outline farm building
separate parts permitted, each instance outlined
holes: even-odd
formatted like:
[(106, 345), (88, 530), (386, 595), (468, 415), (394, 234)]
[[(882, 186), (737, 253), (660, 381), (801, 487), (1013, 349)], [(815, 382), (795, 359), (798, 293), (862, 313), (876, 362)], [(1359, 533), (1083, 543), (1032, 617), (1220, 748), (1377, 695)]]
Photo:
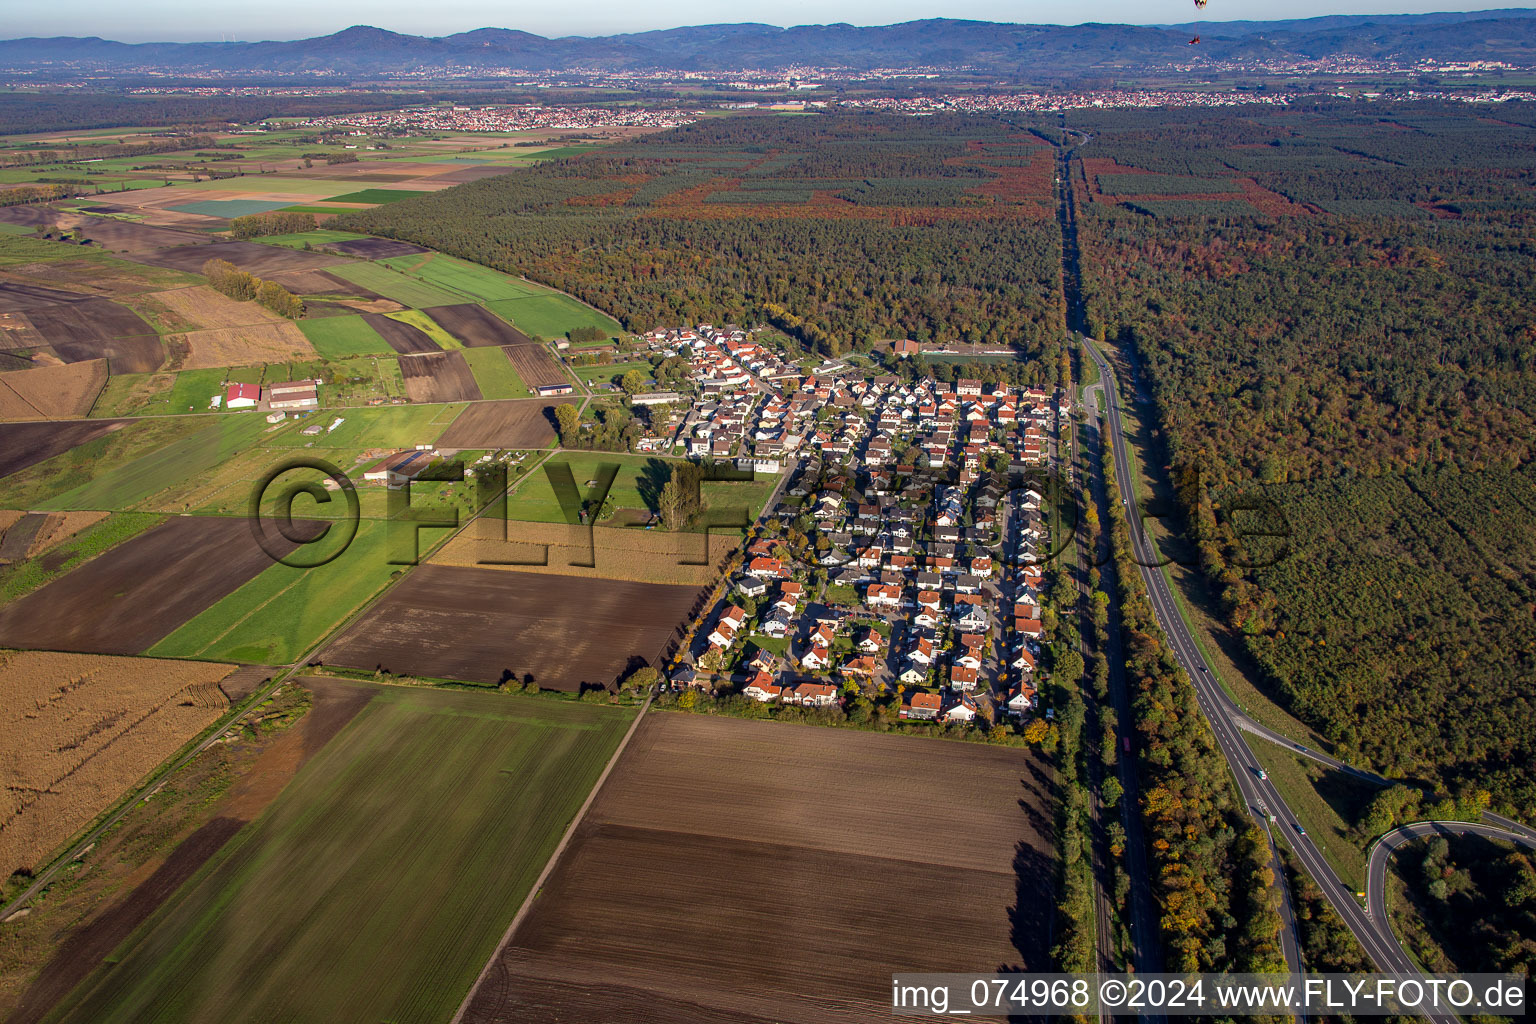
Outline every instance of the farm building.
[(300, 410), (318, 408), (318, 382), (313, 380), (303, 380), (270, 385), (267, 390), (268, 407), (275, 410), (295, 409)]
[(685, 396), (677, 392), (671, 391), (661, 392), (644, 392), (633, 395), (630, 400), (633, 405), (643, 406), (679, 403), (686, 400)]
[(227, 389), (225, 395), (225, 406), (230, 409), (255, 408), (260, 398), (260, 388), (253, 384), (232, 384)]
[(550, 397), (567, 394), (573, 392), (573, 386), (568, 383), (552, 384), (540, 385), (535, 388), (536, 392), (539, 397)]

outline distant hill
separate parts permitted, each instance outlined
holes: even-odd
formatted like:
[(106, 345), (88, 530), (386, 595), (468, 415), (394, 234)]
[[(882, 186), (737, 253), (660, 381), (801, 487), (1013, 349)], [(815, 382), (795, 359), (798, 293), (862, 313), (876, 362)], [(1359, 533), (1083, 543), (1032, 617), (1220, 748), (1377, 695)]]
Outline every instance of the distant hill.
[(1085, 75), (1106, 71), (1152, 70), (1190, 60), (1189, 34), (1201, 35), (1200, 55), (1220, 60), (1352, 57), (1379, 59), (1497, 60), (1536, 65), (1536, 10), (1513, 9), (1465, 13), (1326, 17), (1285, 21), (1203, 21), (1161, 26), (1094, 24), (1055, 26), (935, 19), (884, 26), (808, 25), (785, 29), (761, 24), (708, 25), (603, 37), (547, 38), (513, 29), (485, 28), (433, 39), (359, 25), (327, 36), (291, 41), (126, 44), (92, 37), (0, 40), (0, 67), (130, 71), (149, 68), (195, 71), (374, 74), (444, 66), (552, 71), (589, 69), (618, 70), (706, 71), (808, 65), (866, 70), (897, 68), (970, 69), (984, 74)]

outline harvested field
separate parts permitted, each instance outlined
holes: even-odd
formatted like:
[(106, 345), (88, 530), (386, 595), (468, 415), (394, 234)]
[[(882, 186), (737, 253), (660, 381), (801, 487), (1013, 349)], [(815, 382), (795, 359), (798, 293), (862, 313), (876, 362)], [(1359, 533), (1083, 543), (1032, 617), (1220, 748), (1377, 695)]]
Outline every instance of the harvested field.
[(0, 872), (40, 868), (49, 854), (226, 709), (229, 701), (218, 685), (232, 667), (220, 664), (27, 651), (0, 653), (0, 733), (12, 739), (0, 760), (0, 790), (6, 794), (0, 809)]
[[(26, 513), (16, 520), (4, 525), (0, 525), (0, 564), (8, 564), (25, 559), (32, 547), (38, 534), (48, 518), (48, 513)], [(15, 513), (6, 513), (7, 517)]]
[(164, 305), (195, 329), (214, 329), (240, 327), (256, 324), (284, 322), (285, 318), (268, 310), (256, 302), (235, 301), (204, 284), (190, 287), (154, 293), (148, 297)]
[(412, 401), (423, 403), (445, 403), (463, 401), (480, 401), (483, 396), (461, 352), (438, 352), (428, 354), (401, 356), (399, 363), (406, 392)]
[(99, 511), (71, 511), (67, 512), (35, 513), (45, 520), (37, 530), (29, 548), (22, 554), (26, 557), (35, 557), (42, 554), (91, 526), (107, 518), (111, 513)]
[(71, 449), (126, 426), (130, 420), (101, 420), (57, 422), (36, 422), (0, 425), (0, 479)]
[(428, 250), (410, 243), (387, 239), (373, 238), (365, 238), (347, 241), (329, 242), (322, 247), (326, 250), (371, 260), (424, 253)]
[(466, 183), (509, 173), (512, 168), (490, 165), (482, 165), (462, 168), (444, 173), (434, 175), (422, 184), (430, 184), (444, 182), (455, 184)]
[(437, 441), (440, 447), (460, 449), (544, 448), (555, 439), (553, 420), (554, 406), (537, 399), (477, 403), (466, 408)]
[(566, 384), (570, 382), (562, 367), (542, 344), (536, 345), (525, 345), (511, 346), (507, 348), (508, 357), (522, 380), (532, 389), (543, 385)]
[(58, 366), (44, 366), (33, 369), (0, 373), (0, 421), (66, 419), (86, 416), (107, 381), (107, 360), (92, 360)]
[(401, 355), (425, 353), (441, 353), (442, 349), (426, 333), (411, 325), (380, 313), (371, 313), (363, 315), (363, 320), (378, 333), (393, 350)]
[[(36, 1024), (252, 818), (256, 817), (308, 760), (357, 713), (369, 695), (321, 678), (281, 687), (269, 713), (278, 717), (257, 730), (243, 729), (230, 741), (218, 743), (199, 754), (148, 802), (136, 803), (72, 874), (68, 892), (57, 889), (24, 920), (9, 923), (15, 942), (0, 963), (0, 1010), (9, 1024)], [(233, 699), (245, 696), (272, 674), (269, 668), (238, 669), (218, 685)], [(281, 727), (294, 713), (303, 715), (289, 727)]]
[(656, 664), (699, 598), (698, 588), (430, 565), (417, 567), (320, 656), (322, 662), (372, 671), (381, 668), (394, 674), (463, 680), (494, 685), (513, 677), (550, 689), (577, 690), (584, 684), (609, 684), (638, 660)]
[(62, 1001), (54, 1018), (62, 1024), (132, 1019), (149, 1007), (189, 1021), (446, 1021), (470, 985), (628, 726), (634, 710), (512, 696), (354, 684), (373, 697), (290, 782), (251, 826), (217, 852), (121, 949), (121, 959), (103, 964)]
[(701, 586), (715, 578), (717, 566), (729, 552), (740, 545), (740, 536), (722, 532), (707, 535), (671, 533), (659, 530), (632, 529), (511, 521), (482, 517), (454, 537), (428, 561), (433, 564), (630, 581)]
[(142, 651), (273, 563), (257, 544), (247, 520), (209, 517), (175, 517), (89, 561), (68, 574), (0, 610), (0, 645), (28, 649), (62, 650), (104, 654), (134, 654)]
[[(868, 1021), (889, 1013), (889, 975), (896, 971), (1048, 970), (1054, 869), (1050, 772), (1033, 752), (929, 739), (673, 713), (647, 715), (515, 936), (498, 958), (464, 1019), (471, 1024), (541, 1024), (598, 1019), (613, 1024), (752, 1024)], [(678, 879), (708, 879), (678, 900)], [(666, 865), (656, 870), (613, 870), (614, 865)], [(594, 966), (600, 966), (603, 985), (592, 985)]]
[(181, 370), (212, 368), (265, 363), (280, 363), (315, 359), (318, 355), (298, 326), (290, 320), (273, 323), (255, 324), (243, 327), (192, 332), (171, 340), (174, 352), (178, 342), (188, 345), (188, 352), (177, 368)]
[(424, 309), (429, 316), (468, 347), (488, 347), (533, 344), (528, 337), (478, 304), (468, 303)]
[(314, 269), (333, 265), (338, 261), (335, 257), (249, 242), (234, 241), (200, 245), (184, 246), (161, 250), (136, 257), (140, 262), (198, 274), (207, 260), (216, 258), (227, 260), (243, 270), (264, 278), (288, 271)]

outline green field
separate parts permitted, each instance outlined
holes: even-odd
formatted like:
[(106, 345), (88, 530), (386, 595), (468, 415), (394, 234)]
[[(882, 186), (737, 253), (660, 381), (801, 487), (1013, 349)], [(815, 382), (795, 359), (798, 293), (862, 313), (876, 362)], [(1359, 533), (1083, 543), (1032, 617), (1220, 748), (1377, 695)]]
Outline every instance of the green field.
[(598, 327), (617, 339), (623, 332), (618, 322), (562, 293), (549, 293), (542, 296), (486, 302), (487, 307), (528, 334), (547, 338), (556, 338), (577, 327), (588, 326)]
[(374, 697), (301, 771), (260, 818), (235, 836), (61, 1005), (54, 1020), (98, 1024), (139, 1020), (332, 1022), (347, 1021), (438, 1022), (451, 1018), (624, 733), (633, 710), (498, 694), (370, 686)]
[[(433, 443), (467, 405), (459, 403), (446, 405), (411, 405), (325, 410), (311, 415), (264, 442), (269, 447), (313, 447), (323, 449), (359, 449), (375, 447), (401, 448)], [(318, 423), (326, 427), (338, 417), (344, 422), (334, 430), (311, 436), (301, 434), (302, 426)]]
[[(576, 488), (585, 498), (588, 482), (596, 479), (599, 466), (614, 463), (620, 467), (608, 494), (615, 508), (655, 510), (656, 498), (669, 475), (673, 461), (652, 456), (594, 452), (562, 451), (551, 457), (545, 465), (569, 464)], [(542, 469), (525, 481), (506, 501), (506, 517), (511, 520), (557, 523), (567, 521), (547, 475)], [(777, 480), (776, 476), (761, 474), (757, 480), (738, 482), (707, 482), (702, 485), (702, 498), (707, 508), (715, 511), (744, 510), (748, 519), (756, 518)]]
[(429, 194), (426, 191), (370, 188), (341, 195), (330, 196), (326, 202), (360, 204), (365, 203), (378, 205), (396, 202)]
[(324, 229), (317, 229), (312, 231), (280, 235), (266, 236), (256, 239), (257, 242), (291, 248), (302, 248), (306, 243), (316, 246), (329, 242), (350, 241), (368, 237), (362, 234)]
[[(275, 563), (163, 639), (148, 652), (155, 656), (197, 658), (277, 665), (295, 662), (385, 584), (398, 565), (389, 565), (390, 550), (387, 524), (375, 519), (360, 520), (357, 535), (342, 554), (325, 565), (306, 570)], [(436, 531), (422, 531), (422, 548), (441, 535)]]
[(298, 321), (298, 326), (319, 354), (326, 358), (339, 359), (357, 355), (380, 354), (390, 354), (394, 351), (385, 342), (360, 316), (340, 316)]
[(464, 297), (458, 293), (440, 288), (418, 279), (377, 264), (359, 261), (350, 261), (326, 268), (328, 272), (409, 306), (420, 307), (460, 304), (464, 302)]
[(100, 474), (103, 466), (117, 466), (206, 429), (212, 420), (199, 417), (142, 420), (7, 476), (0, 497), (5, 507), (19, 509), (42, 509), (43, 503), (88, 484)]
[(530, 397), (531, 393), (501, 348), (483, 348), (464, 348), (464, 356), (484, 398), (492, 400)]
[(267, 425), (263, 417), (250, 413), (223, 416), (197, 421), (197, 431), (126, 462), (112, 461), (95, 467), (87, 481), (36, 506), (39, 510), (127, 509), (192, 476), (212, 470), (244, 449), (251, 447)]
[(173, 374), (164, 373), (112, 375), (92, 408), (91, 415), (98, 418), (134, 415), (165, 415), (210, 411), (209, 398), (222, 393), (222, 385), (231, 372), (238, 373), (252, 369), (247, 367), (234, 371), (222, 369), (191, 370)]
[(409, 310), (387, 313), (385, 316), (415, 327), (426, 335), (441, 348), (447, 350), (457, 350), (465, 348), (462, 343), (438, 324), (427, 314), (419, 310)]
[(547, 289), (482, 266), (439, 253), (432, 253), (425, 256), (417, 255), (390, 258), (380, 261), (433, 284), (452, 289), (479, 300), (498, 300), (517, 299), (548, 294)]

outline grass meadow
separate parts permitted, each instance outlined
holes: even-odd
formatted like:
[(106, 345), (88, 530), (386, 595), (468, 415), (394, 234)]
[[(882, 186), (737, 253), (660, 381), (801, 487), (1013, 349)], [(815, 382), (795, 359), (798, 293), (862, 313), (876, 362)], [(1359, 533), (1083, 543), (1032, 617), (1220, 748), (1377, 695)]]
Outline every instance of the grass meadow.
[(502, 348), (464, 348), (464, 356), (485, 399), (492, 400), (526, 398), (532, 395)]
[(326, 268), (328, 272), (367, 289), (411, 307), (428, 307), (462, 303), (465, 299), (459, 294), (430, 284), (401, 272), (374, 263), (350, 261)]
[(375, 695), (348, 725), (308, 762), (261, 818), (238, 833), (65, 1001), (53, 1017), (61, 1024), (165, 1020), (328, 1022), (341, 1021), (441, 1022), (452, 1016), (629, 725), (633, 709), (548, 701), (499, 693), (372, 686)]
[(507, 300), (547, 294), (547, 289), (482, 266), (439, 253), (412, 255), (389, 258), (381, 262), (433, 284), (452, 289), (477, 300)]
[(331, 359), (341, 359), (357, 355), (380, 354), (392, 354), (393, 350), (362, 317), (353, 315), (298, 321), (299, 328), (321, 356)]
[(559, 293), (550, 293), (533, 297), (506, 299), (486, 302), (486, 306), (530, 336), (535, 335), (545, 338), (557, 338), (578, 327), (595, 326), (616, 338), (623, 332), (616, 321), (569, 296)]

